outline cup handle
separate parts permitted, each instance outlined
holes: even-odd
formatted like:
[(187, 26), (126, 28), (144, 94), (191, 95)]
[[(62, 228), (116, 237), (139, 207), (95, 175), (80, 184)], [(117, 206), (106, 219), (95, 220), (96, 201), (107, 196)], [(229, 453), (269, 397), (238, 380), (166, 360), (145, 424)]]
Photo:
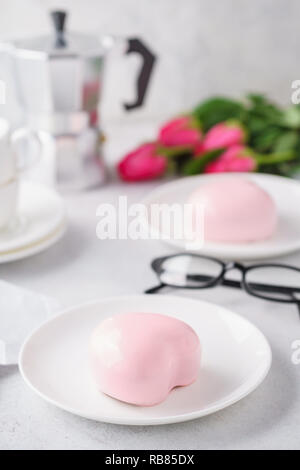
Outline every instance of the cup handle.
[(28, 169), (34, 165), (38, 162), (41, 156), (42, 150), (43, 145), (38, 133), (30, 129), (24, 128), (20, 128), (13, 132), (11, 136), (11, 144), (16, 156), (16, 166), (17, 172), (22, 172)]

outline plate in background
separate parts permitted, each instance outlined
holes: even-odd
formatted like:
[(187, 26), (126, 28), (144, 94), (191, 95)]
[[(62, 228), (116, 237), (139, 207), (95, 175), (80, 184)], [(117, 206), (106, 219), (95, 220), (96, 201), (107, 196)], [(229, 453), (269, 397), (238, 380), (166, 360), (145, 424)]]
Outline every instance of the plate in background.
[[(235, 176), (241, 176), (256, 183), (268, 192), (275, 202), (278, 210), (279, 218), (279, 222), (277, 230), (273, 237), (267, 240), (259, 242), (243, 243), (218, 243), (205, 241), (202, 247), (194, 252), (223, 259), (240, 260), (255, 260), (275, 257), (283, 255), (296, 251), (300, 249), (300, 182), (295, 180), (278, 176), (266, 174), (246, 173), (221, 173), (223, 174), (205, 175), (200, 175), (184, 178), (162, 185), (150, 193), (142, 202), (148, 209), (153, 204), (172, 204), (177, 203), (182, 204), (186, 203), (191, 193), (202, 185), (218, 178), (223, 178)], [(181, 251), (187, 250), (186, 242), (182, 240), (169, 239), (164, 241)], [(150, 223), (151, 232), (156, 235), (157, 238), (161, 238), (160, 228)]]
[[(35, 331), (25, 343), (20, 354), (19, 365), (22, 376), (28, 385), (40, 396), (54, 405), (74, 414), (97, 421), (130, 425), (155, 425), (187, 421), (213, 413), (231, 405), (243, 398), (255, 389), (265, 378), (271, 365), (271, 352), (269, 344), (261, 332), (253, 325), (242, 317), (222, 307), (198, 300), (193, 300), (175, 296), (149, 295), (132, 296), (107, 299), (94, 303), (72, 308), (49, 321)], [(174, 389), (163, 403), (150, 407), (139, 407), (120, 402), (98, 391), (90, 373), (88, 355), (88, 346), (91, 333), (100, 321), (109, 316), (130, 311), (161, 313), (183, 320), (193, 328), (199, 336), (203, 353), (201, 370), (197, 381), (190, 386)]]

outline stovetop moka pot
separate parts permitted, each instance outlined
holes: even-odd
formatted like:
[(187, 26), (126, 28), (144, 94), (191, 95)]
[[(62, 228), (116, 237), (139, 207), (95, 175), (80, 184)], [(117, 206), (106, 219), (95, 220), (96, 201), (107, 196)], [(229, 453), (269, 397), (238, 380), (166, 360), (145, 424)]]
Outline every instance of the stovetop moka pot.
[[(102, 136), (98, 119), (98, 109), (106, 55), (115, 42), (114, 38), (107, 36), (103, 38), (79, 33), (70, 33), (66, 31), (67, 12), (55, 11), (51, 13), (54, 26), (53, 35), (14, 41), (3, 46), (13, 59), (13, 67), (18, 97), (27, 125), (38, 131), (46, 132), (54, 139), (56, 172), (59, 185), (63, 187), (82, 188), (94, 186), (103, 181), (105, 175), (101, 144)], [(126, 53), (137, 53), (142, 56), (143, 62), (137, 80), (137, 95), (134, 102), (124, 104), (125, 109), (129, 111), (143, 105), (156, 57), (138, 38), (129, 38)]]

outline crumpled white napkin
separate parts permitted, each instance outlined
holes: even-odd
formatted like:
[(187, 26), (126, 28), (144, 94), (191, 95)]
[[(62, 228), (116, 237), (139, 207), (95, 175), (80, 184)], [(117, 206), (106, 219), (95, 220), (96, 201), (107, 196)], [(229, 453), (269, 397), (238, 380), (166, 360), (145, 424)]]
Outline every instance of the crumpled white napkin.
[(56, 300), (27, 290), (6, 282), (0, 280), (0, 365), (10, 365), (18, 363), (18, 357), (20, 349), (24, 341), (32, 331), (60, 310), (60, 305)]

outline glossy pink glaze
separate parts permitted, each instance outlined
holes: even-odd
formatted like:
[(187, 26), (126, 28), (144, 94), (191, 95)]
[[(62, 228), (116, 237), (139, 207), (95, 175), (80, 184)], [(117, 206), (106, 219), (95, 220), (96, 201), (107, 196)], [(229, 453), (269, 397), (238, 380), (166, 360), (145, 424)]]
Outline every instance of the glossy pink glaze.
[(243, 177), (238, 176), (221, 178), (206, 184), (194, 191), (188, 201), (194, 205), (194, 222), (196, 226), (197, 216), (203, 206), (204, 210), (204, 235), (206, 240), (219, 242), (244, 243), (258, 241), (270, 238), (273, 235), (277, 225), (277, 212), (275, 204), (267, 192), (255, 183)]
[(157, 404), (163, 401), (174, 387), (188, 385), (196, 380), (200, 365), (200, 343), (197, 335), (190, 326), (183, 322), (174, 318), (159, 314), (145, 313), (127, 313), (110, 317), (100, 323), (92, 335), (90, 345), (90, 356), (93, 373), (99, 390), (119, 400), (141, 406), (149, 406)]

